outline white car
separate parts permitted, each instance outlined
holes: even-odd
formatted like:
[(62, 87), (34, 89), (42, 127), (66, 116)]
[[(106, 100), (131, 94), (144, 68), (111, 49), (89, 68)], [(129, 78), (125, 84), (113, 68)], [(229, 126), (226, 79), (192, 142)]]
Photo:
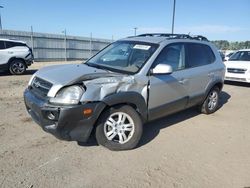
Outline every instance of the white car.
[(243, 49), (245, 50), (240, 50), (236, 52), (230, 57), (228, 61), (225, 62), (226, 67), (225, 80), (231, 81), (244, 82), (250, 83), (250, 49)]
[(226, 53), (225, 56), (224, 60), (227, 61), (231, 58), (230, 57), (236, 52), (228, 52), (230, 53)]
[(12, 40), (6, 39), (0, 39), (0, 70), (4, 71), (8, 71), (12, 74), (17, 75), (23, 74), (26, 70), (28, 66), (30, 66), (33, 62), (33, 56), (32, 51), (27, 45), (25, 42)]

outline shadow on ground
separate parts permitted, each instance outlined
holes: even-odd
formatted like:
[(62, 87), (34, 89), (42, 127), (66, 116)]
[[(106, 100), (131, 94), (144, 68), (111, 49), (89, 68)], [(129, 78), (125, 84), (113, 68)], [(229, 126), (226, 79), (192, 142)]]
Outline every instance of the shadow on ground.
[[(148, 143), (152, 140), (159, 134), (160, 130), (171, 126), (183, 121), (187, 120), (196, 116), (200, 115), (196, 107), (192, 107), (194, 108), (187, 109), (185, 110), (169, 116), (167, 116), (163, 118), (148, 123), (144, 126), (144, 130), (143, 134), (139, 147), (144, 145)], [(222, 91), (220, 95), (220, 98), (219, 109), (227, 103), (231, 97), (229, 94), (223, 91)]]
[[(151, 141), (159, 134), (160, 130), (169, 127), (178, 123), (186, 120), (193, 117), (200, 115), (196, 107), (192, 107), (194, 108), (187, 109), (178, 113), (171, 115), (165, 117), (151, 122), (145, 124), (142, 137), (138, 147), (140, 147), (150, 142)], [(222, 91), (220, 95), (220, 100), (219, 109), (225, 105), (229, 100), (232, 97), (227, 93), (223, 91)], [(84, 143), (78, 142), (78, 145), (83, 146), (96, 146), (98, 145), (94, 136), (94, 134), (92, 134), (88, 142)]]
[[(38, 70), (36, 69), (28, 69), (30, 70), (25, 70), (27, 71), (23, 74), (21, 75), (19, 76), (25, 75), (32, 75)], [(0, 71), (0, 76), (18, 76), (20, 75), (13, 75), (11, 74), (7, 71)]]
[(223, 82), (228, 85), (238, 86), (243, 87), (250, 87), (250, 83), (240, 82), (227, 81)]
[[(140, 142), (138, 146), (139, 147), (140, 147), (148, 143), (152, 140), (159, 134), (160, 130), (169, 127), (178, 123), (186, 120), (193, 117), (200, 115), (196, 107), (192, 107), (194, 108), (187, 109), (185, 110), (172, 115), (167, 116), (163, 118), (147, 123), (144, 126), (143, 134)], [(230, 95), (224, 91), (222, 91), (220, 95), (220, 98), (219, 109), (223, 107), (229, 100), (232, 96)], [(93, 133), (87, 143), (78, 142), (78, 145), (83, 146), (96, 146), (98, 145), (95, 138), (94, 134)]]
[(221, 109), (219, 108), (223, 107), (223, 104), (224, 106), (227, 102), (228, 104), (228, 102), (231, 97), (231, 95), (224, 91), (223, 90), (220, 94), (219, 99), (219, 105), (218, 109)]
[(94, 132), (95, 132), (94, 130), (87, 142), (78, 142), (76, 143), (80, 146), (88, 147), (93, 146), (98, 146), (95, 136)]

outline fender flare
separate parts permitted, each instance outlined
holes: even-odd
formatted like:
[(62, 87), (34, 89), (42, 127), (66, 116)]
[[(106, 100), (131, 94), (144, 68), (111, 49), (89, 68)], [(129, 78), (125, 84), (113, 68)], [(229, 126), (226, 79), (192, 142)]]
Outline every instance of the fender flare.
[(207, 96), (210, 91), (214, 86), (218, 86), (219, 90), (221, 91), (223, 87), (224, 83), (222, 79), (217, 79), (215, 80), (209, 84), (208, 85), (206, 89), (206, 90), (202, 103), (206, 98)]
[(148, 109), (145, 100), (142, 96), (142, 95), (136, 92), (121, 92), (119, 93), (113, 94), (106, 97), (102, 100), (106, 105), (111, 106), (122, 104), (125, 104), (132, 105), (132, 107), (136, 107), (136, 111), (141, 115), (143, 121), (146, 121), (148, 117)]
[(15, 59), (17, 59), (21, 60), (25, 63), (26, 69), (27, 67), (26, 61), (22, 58), (20, 58), (15, 56), (13, 57), (12, 57), (9, 59), (7, 65), (8, 63), (8, 67), (9, 66), (11, 62)]

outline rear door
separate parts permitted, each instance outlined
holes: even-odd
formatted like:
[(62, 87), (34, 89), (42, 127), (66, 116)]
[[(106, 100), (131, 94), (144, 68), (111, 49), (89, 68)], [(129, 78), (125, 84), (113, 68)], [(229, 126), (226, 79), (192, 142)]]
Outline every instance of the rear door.
[(187, 90), (189, 97), (189, 101), (188, 106), (192, 106), (202, 101), (208, 85), (213, 79), (215, 73), (216, 65), (212, 63), (215, 61), (215, 56), (213, 52), (209, 46), (204, 44), (198, 43), (187, 43), (185, 44), (186, 54), (186, 59), (185, 64), (186, 68), (183, 72), (183, 77), (185, 77), (186, 81), (185, 86)]
[(150, 75), (149, 78), (150, 82), (148, 106), (149, 110), (149, 118), (150, 120), (158, 118), (175, 112), (184, 109), (187, 103), (188, 99), (188, 94), (187, 89), (184, 84), (186, 79), (183, 73), (185, 70), (185, 51), (184, 44), (176, 43), (177, 44), (172, 44), (165, 47), (158, 56), (153, 64), (152, 68), (159, 64), (167, 64), (172, 66), (173, 70), (173, 74), (159, 75)]

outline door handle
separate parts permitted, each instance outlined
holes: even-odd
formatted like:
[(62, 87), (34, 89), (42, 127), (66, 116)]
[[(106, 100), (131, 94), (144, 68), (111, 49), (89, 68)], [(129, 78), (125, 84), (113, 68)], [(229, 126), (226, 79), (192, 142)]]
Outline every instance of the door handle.
[(8, 54), (13, 54), (13, 52), (12, 51), (8, 51)]

